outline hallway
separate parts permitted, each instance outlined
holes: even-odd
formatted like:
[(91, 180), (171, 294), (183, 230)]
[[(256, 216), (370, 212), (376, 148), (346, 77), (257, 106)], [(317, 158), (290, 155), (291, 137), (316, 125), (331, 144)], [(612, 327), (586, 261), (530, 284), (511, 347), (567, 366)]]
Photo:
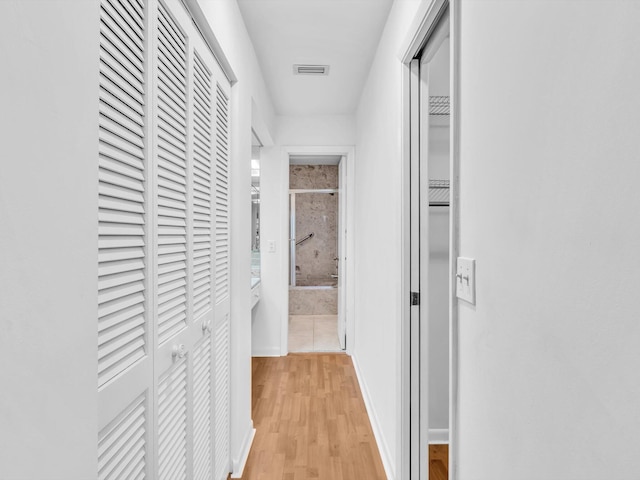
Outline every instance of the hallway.
[[(0, 132), (0, 385), (0, 480), (224, 480), (230, 475), (246, 479), (412, 479), (422, 475), (429, 440), (452, 445), (434, 449), (440, 474), (448, 463), (451, 480), (638, 480), (640, 469), (640, 326), (637, 302), (640, 273), (640, 161), (640, 59), (633, 47), (640, 44), (640, 1), (604, 0), (582, 2), (439, 0), (0, 0)], [(287, 355), (290, 337), (300, 333), (288, 305), (290, 266), (290, 168), (292, 160), (319, 161), (317, 157), (342, 157), (346, 222), (338, 227), (347, 247), (335, 257), (345, 315), (338, 315), (340, 353), (331, 353), (322, 318), (298, 347), (324, 351)], [(447, 178), (451, 187), (448, 256), (440, 251), (445, 278), (442, 330), (449, 365), (418, 353), (429, 344), (410, 330), (436, 331), (415, 313), (428, 311), (427, 248), (412, 262), (410, 241), (421, 236), (431, 246), (418, 187)], [(418, 122), (431, 117), (431, 97), (443, 97), (431, 67), (439, 64), (433, 45), (448, 33), (436, 23), (449, 17), (448, 135), (429, 135)], [(432, 384), (428, 366), (439, 365), (449, 388)], [(447, 151), (449, 169), (442, 175), (428, 160)], [(433, 402), (429, 393), (448, 391), (448, 402)], [(428, 422), (435, 411), (449, 416), (438, 424)], [(260, 144), (260, 168), (254, 168), (252, 152)], [(421, 134), (443, 149), (428, 149)], [(411, 175), (413, 163), (424, 176)]]
[[(312, 478), (338, 480), (364, 480), (385, 479), (384, 471), (351, 358), (341, 353), (297, 353), (275, 358), (256, 357), (252, 358), (252, 412), (256, 433), (243, 475), (240, 480), (303, 480)], [(448, 445), (431, 445), (429, 450), (430, 476), (431, 480), (447, 480), (448, 460)]]
[(256, 433), (242, 480), (301, 480), (313, 478), (339, 480), (373, 480), (386, 478), (351, 359), (345, 354), (322, 354), (311, 353), (272, 358), (252, 358), (253, 373), (252, 412)]

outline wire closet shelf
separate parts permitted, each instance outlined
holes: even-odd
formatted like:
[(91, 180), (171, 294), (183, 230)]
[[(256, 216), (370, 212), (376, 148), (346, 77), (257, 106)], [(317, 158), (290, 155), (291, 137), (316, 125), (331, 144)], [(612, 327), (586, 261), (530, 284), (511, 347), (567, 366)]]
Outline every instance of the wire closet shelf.
[(450, 189), (450, 180), (429, 180), (429, 206), (444, 207), (448, 207), (450, 204), (450, 197), (449, 193)]
[(434, 116), (446, 116), (450, 115), (450, 96), (429, 96), (429, 115)]

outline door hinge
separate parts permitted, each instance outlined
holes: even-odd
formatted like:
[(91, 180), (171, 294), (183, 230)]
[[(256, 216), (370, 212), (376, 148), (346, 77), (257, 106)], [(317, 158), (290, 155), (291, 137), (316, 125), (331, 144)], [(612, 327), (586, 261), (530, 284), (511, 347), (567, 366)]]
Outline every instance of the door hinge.
[(410, 305), (412, 306), (416, 306), (420, 305), (420, 296), (419, 292), (410, 292)]

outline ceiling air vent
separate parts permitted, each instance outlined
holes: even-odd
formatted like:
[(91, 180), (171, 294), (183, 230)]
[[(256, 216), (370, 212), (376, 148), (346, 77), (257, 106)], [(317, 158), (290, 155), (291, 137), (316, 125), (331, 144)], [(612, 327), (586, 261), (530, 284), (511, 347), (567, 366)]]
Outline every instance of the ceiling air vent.
[(328, 75), (329, 71), (329, 65), (305, 65), (295, 64), (293, 67), (294, 75)]

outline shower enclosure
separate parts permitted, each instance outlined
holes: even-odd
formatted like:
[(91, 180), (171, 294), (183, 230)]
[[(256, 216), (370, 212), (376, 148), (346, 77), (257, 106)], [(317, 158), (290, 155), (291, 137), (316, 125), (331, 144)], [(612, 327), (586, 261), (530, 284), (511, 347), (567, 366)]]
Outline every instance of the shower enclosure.
[(291, 286), (336, 286), (338, 270), (338, 190), (319, 190), (317, 191), (302, 191), (291, 194), (291, 266)]
[(327, 165), (305, 166), (291, 166), (290, 175), (290, 292), (289, 310), (290, 315), (338, 315), (338, 290), (339, 252), (338, 236), (339, 228), (339, 194), (338, 169), (337, 165)]
[(304, 190), (292, 191), (290, 195), (290, 246), (290, 315), (337, 315), (338, 255), (338, 189), (325, 189), (323, 190)]

